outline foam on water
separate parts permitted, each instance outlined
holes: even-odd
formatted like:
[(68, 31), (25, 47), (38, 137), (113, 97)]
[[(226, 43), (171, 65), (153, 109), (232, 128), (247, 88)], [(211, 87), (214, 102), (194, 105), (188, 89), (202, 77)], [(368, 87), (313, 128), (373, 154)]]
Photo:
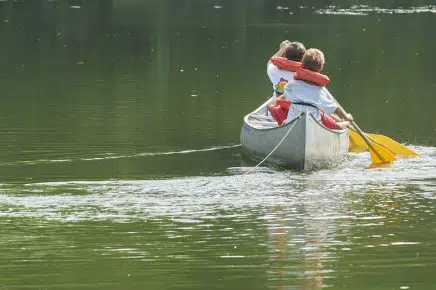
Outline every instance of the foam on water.
[(423, 13), (436, 14), (436, 6), (432, 5), (415, 7), (401, 8), (383, 8), (375, 6), (374, 7), (367, 5), (354, 5), (349, 8), (342, 8), (335, 6), (329, 6), (325, 8), (321, 9), (315, 11), (316, 14), (335, 15), (339, 15), (364, 16), (372, 14), (419, 14)]
[(291, 171), (262, 167), (249, 174), (243, 175), (250, 167), (230, 167), (220, 176), (201, 176), (181, 178), (146, 180), (114, 180), (33, 183), (19, 185), (3, 184), (0, 189), (2, 217), (42, 217), (50, 219), (69, 220), (96, 219), (125, 220), (146, 219), (154, 217), (181, 217), (195, 220), (207, 217), (216, 217), (218, 212), (232, 210), (247, 212), (253, 210), (260, 211), (277, 206), (291, 208), (302, 204), (329, 208), (325, 214), (315, 218), (338, 218), (342, 216), (355, 216), (340, 209), (346, 204), (355, 202), (360, 196), (375, 195), (385, 198), (424, 198), (429, 200), (436, 198), (436, 147), (411, 147), (422, 155), (416, 158), (400, 159), (389, 167), (374, 169), (367, 169), (370, 162), (369, 154), (349, 154), (344, 162), (333, 168), (305, 172)]
[[(33, 245), (41, 249), (41, 237), (50, 237), (43, 251), (56, 254), (56, 249), (62, 249), (61, 258), (67, 252), (74, 256), (80, 249), (80, 244), (70, 243), (75, 235), (95, 242), (87, 253), (85, 265), (102, 256), (117, 259), (156, 263), (164, 261), (187, 263), (192, 260), (194, 267), (224, 267), (232, 270), (266, 266), (269, 282), (302, 280), (324, 281), (334, 286), (344, 284), (335, 277), (366, 275), (373, 278), (374, 268), (386, 271), (415, 270), (409, 266), (416, 262), (423, 267), (432, 267), (435, 255), (434, 248), (436, 220), (434, 216), (436, 209), (436, 147), (412, 147), (421, 154), (418, 158), (400, 159), (389, 167), (368, 170), (370, 159), (369, 154), (349, 154), (343, 163), (328, 169), (300, 172), (261, 167), (248, 174), (244, 174), (251, 167), (229, 167), (221, 175), (145, 180), (118, 180), (54, 182), (0, 185), (0, 217), (9, 232), (8, 239), (0, 243), (6, 249), (16, 249), (15, 245), (24, 244), (23, 255), (27, 262), (35, 251)], [(59, 240), (63, 243), (57, 248), (53, 246)], [(202, 253), (206, 258), (195, 260)], [(77, 247), (69, 249), (65, 245)]]

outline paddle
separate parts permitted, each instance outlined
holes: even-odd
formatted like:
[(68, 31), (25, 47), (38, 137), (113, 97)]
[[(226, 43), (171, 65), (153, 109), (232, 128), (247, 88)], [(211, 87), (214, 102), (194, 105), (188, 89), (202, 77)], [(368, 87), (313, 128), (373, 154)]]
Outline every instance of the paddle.
[[(419, 154), (410, 149), (396, 141), (388, 137), (383, 135), (367, 133), (368, 138), (373, 142), (379, 145), (384, 147), (393, 153), (393, 154), (408, 157), (415, 156), (419, 156)], [(368, 149), (364, 140), (358, 134), (352, 127), (349, 131), (350, 139), (350, 151), (357, 152), (362, 152)]]
[(350, 126), (348, 131), (349, 133), (349, 151), (352, 152), (356, 152), (358, 153), (368, 151), (368, 147), (363, 138)]
[(364, 140), (365, 142), (368, 146), (373, 164), (381, 164), (388, 163), (392, 162), (396, 160), (395, 156), (388, 150), (385, 148), (375, 143), (371, 142), (371, 141), (366, 135), (357, 125), (354, 121), (351, 121), (351, 124), (357, 132)]
[[(389, 163), (396, 160), (395, 156), (388, 150), (385, 148), (375, 143), (371, 142), (371, 141), (366, 135), (357, 125), (354, 121), (351, 121), (351, 124), (357, 132), (364, 140), (367, 145), (370, 152), (371, 158), (373, 162), (373, 165), (376, 165)], [(345, 113), (345, 111), (335, 99), (333, 97), (333, 99), (338, 107), (339, 108)]]

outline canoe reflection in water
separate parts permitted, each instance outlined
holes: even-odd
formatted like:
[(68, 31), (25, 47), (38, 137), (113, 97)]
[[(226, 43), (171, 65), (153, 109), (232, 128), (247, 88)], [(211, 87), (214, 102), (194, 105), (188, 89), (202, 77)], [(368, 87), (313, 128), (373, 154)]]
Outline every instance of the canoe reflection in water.
[(333, 281), (328, 279), (333, 279), (330, 273), (335, 271), (328, 268), (327, 262), (330, 265), (336, 258), (336, 253), (328, 249), (330, 244), (334, 243), (335, 226), (327, 219), (320, 219), (316, 217), (322, 214), (322, 206), (306, 208), (306, 205), (297, 205), (293, 208), (286, 208), (279, 206), (273, 208), (267, 220), (270, 221), (268, 229), (270, 258), (270, 267), (269, 279), (277, 289), (290, 289), (290, 287), (298, 289), (321, 289), (332, 285)]

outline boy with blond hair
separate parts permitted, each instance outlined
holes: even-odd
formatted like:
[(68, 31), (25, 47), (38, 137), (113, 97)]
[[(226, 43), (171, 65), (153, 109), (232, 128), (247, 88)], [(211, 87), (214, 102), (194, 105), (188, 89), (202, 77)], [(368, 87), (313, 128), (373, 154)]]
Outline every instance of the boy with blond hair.
[(284, 90), (284, 98), (291, 102), (286, 122), (290, 122), (299, 116), (303, 110), (311, 113), (318, 121), (322, 121), (323, 125), (331, 129), (343, 129), (349, 126), (349, 122), (353, 120), (352, 114), (348, 114), (339, 107), (330, 93), (325, 86), (325, 82), (329, 78), (321, 74), (325, 63), (325, 58), (323, 53), (319, 49), (311, 48), (306, 51), (302, 60), (302, 69), (295, 74), (294, 79), (288, 82)]

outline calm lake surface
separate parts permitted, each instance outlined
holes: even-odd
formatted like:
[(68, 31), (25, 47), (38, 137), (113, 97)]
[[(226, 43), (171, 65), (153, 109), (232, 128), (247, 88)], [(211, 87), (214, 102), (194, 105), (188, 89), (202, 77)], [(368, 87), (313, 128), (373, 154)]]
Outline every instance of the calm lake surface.
[[(0, 242), (0, 289), (417, 289), (436, 289), (436, 98), (436, 3), (430, 0), (398, 1), (358, 1), (176, 0), (4, 1), (0, 2)], [(266, 75), (266, 63), (283, 39), (298, 40), (308, 46), (322, 49), (326, 56), (325, 72), (332, 80), (329, 89), (364, 131), (383, 134), (409, 146), (421, 155), (417, 158), (399, 160), (387, 168), (369, 169), (370, 155), (350, 153), (343, 162), (331, 168), (302, 172), (263, 167), (246, 174), (257, 163), (247, 162), (241, 155), (239, 136), (243, 116), (271, 96), (271, 85)]]

